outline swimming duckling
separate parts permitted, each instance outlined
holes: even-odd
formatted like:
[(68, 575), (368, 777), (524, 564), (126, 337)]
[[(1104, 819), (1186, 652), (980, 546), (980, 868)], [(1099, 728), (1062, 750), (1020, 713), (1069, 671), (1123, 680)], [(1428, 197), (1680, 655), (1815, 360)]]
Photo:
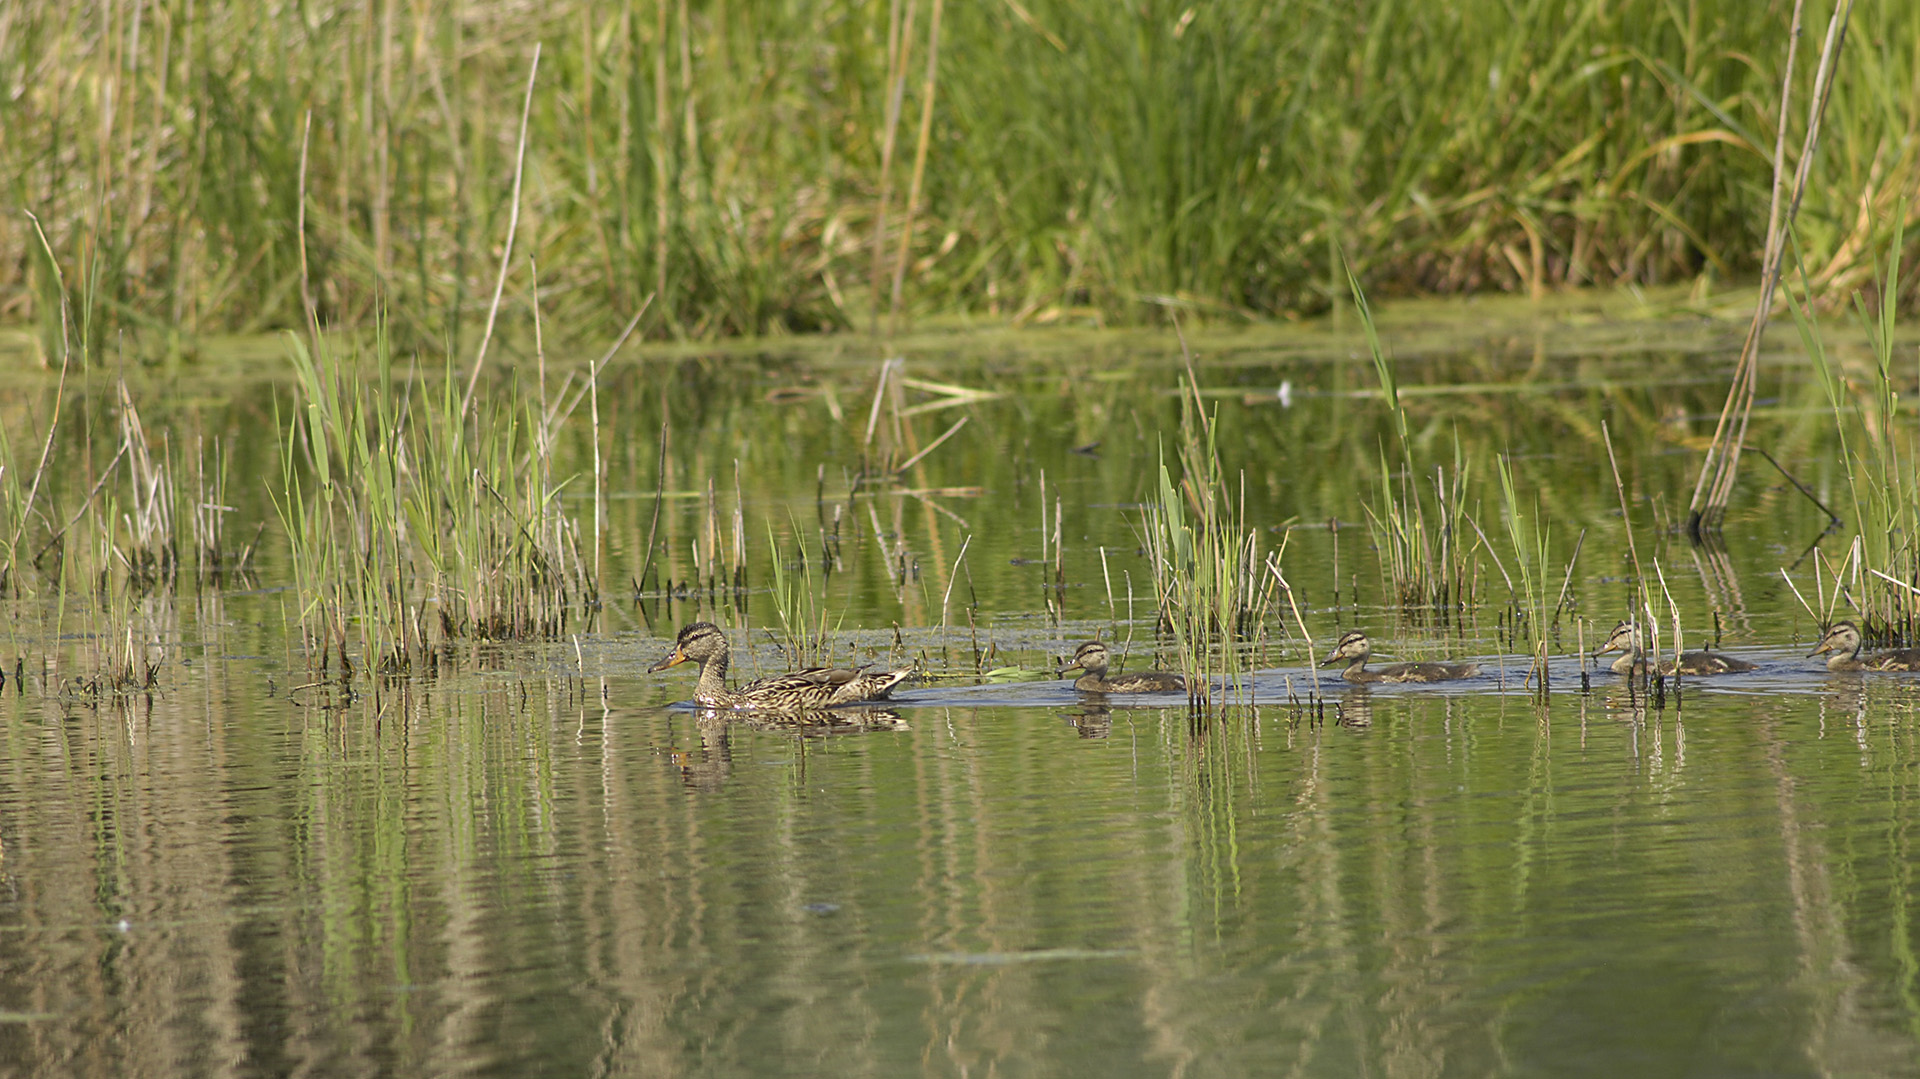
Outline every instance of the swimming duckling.
[(1826, 652), (1832, 653), (1826, 664), (1828, 671), (1920, 671), (1920, 649), (1901, 649), (1861, 655), (1862, 637), (1858, 627), (1850, 621), (1843, 620), (1832, 625), (1823, 636), (1818, 647), (1808, 654), (1808, 658)]
[[(1745, 672), (1757, 669), (1757, 664), (1716, 652), (1698, 651), (1682, 653), (1677, 663), (1671, 659), (1661, 659), (1655, 668), (1662, 677), (1678, 672), (1684, 675), (1714, 675)], [(1609, 666), (1614, 673), (1623, 674), (1644, 672), (1648, 667), (1640, 629), (1633, 621), (1622, 621), (1616, 625), (1604, 645), (1592, 654), (1596, 656), (1612, 651), (1623, 652), (1622, 656)]]
[(1391, 664), (1375, 670), (1365, 669), (1371, 653), (1370, 642), (1364, 633), (1356, 630), (1346, 633), (1327, 657), (1321, 661), (1323, 666), (1344, 659), (1349, 662), (1341, 677), (1347, 681), (1357, 683), (1425, 683), (1454, 680), (1475, 676), (1481, 672), (1478, 663), (1456, 664), (1432, 662), (1412, 662)]
[(1183, 692), (1188, 687), (1180, 675), (1153, 671), (1122, 674), (1112, 679), (1106, 677), (1110, 659), (1107, 645), (1098, 641), (1090, 641), (1078, 646), (1072, 661), (1057, 672), (1062, 675), (1077, 669), (1085, 672), (1073, 683), (1076, 689), (1084, 692), (1117, 693)]
[(724, 678), (729, 664), (729, 645), (724, 632), (710, 622), (695, 622), (681, 630), (669, 655), (648, 669), (651, 674), (686, 661), (698, 662), (700, 669), (693, 700), (712, 707), (792, 712), (885, 699), (894, 687), (912, 675), (911, 668), (871, 673), (864, 668), (813, 668), (761, 678), (730, 691)]

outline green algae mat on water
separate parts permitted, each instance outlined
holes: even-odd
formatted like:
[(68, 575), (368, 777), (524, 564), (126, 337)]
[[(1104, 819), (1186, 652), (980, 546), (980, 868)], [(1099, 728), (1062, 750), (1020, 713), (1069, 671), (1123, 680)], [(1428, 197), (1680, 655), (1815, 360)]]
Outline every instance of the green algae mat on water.
[[(1148, 335), (928, 335), (884, 353), (852, 339), (620, 356), (598, 378), (598, 435), (578, 412), (545, 453), (597, 595), (540, 638), (436, 637), (433, 667), (319, 671), (275, 500), (289, 464), (269, 434), (294, 415), (291, 381), (256, 365), (131, 372), (127, 385), (153, 456), (192, 503), (217, 503), (231, 546), (261, 535), (245, 573), (199, 574), (182, 516), (178, 575), (142, 588), (73, 539), (12, 582), (0, 670), (0, 1075), (1570, 1075), (1914, 1074), (1920, 1070), (1913, 778), (1920, 770), (1920, 675), (1829, 672), (1807, 653), (1855, 592), (1850, 535), (1770, 465), (1748, 464), (1720, 546), (1691, 547), (1677, 530), (1738, 338), (1708, 311), (1580, 297), (1541, 309), (1461, 304), (1396, 309), (1383, 317), (1415, 467), (1382, 469), (1399, 436), (1357, 333), (1267, 330), (1201, 335), (1187, 392), (1207, 402), (1221, 467), (1246, 526), (1285, 581), (1196, 712), (1181, 695), (1083, 695), (1054, 675), (1083, 640), (1104, 639), (1124, 670), (1168, 669), (1178, 658), (1159, 626), (1142, 509), (1180, 437), (1186, 367), (1174, 340)], [(884, 705), (786, 721), (695, 710), (684, 668), (649, 676), (680, 625), (699, 618), (728, 628), (736, 680), (788, 669), (799, 649), (825, 662), (915, 663), (921, 676)], [(1776, 338), (1750, 439), (1827, 506), (1852, 514), (1839, 425), (1811, 366)], [(116, 384), (75, 372), (43, 494), (56, 527), (92, 497), (115, 510), (107, 553), (134, 543)], [(1460, 498), (1462, 593), (1447, 605), (1402, 603), (1374, 526), (1385, 487)], [(1582, 660), (1639, 596), (1633, 555), (1689, 648), (1716, 647), (1759, 665), (1752, 673), (1644, 687)], [(1477, 661), (1479, 675), (1436, 686), (1353, 686), (1310, 666), (1348, 628), (1366, 631), (1381, 659)], [(16, 379), (0, 395), (12, 461), (34, 463), (54, 396), (52, 377)], [(1521, 593), (1499, 468), (1534, 526), (1550, 583), (1544, 619)], [(493, 399), (540, 400), (532, 360), (513, 360)], [(97, 677), (100, 657), (133, 654), (154, 673), (133, 687)], [(1849, 379), (1871, 374), (1869, 358), (1839, 337), (1831, 353)], [(202, 497), (192, 462), (224, 462), (223, 495)], [(392, 393), (434, 389), (440, 376), (399, 368)], [(1550, 655), (1544, 694), (1528, 657), (1540, 639)], [(586, 362), (549, 360), (552, 384)]]

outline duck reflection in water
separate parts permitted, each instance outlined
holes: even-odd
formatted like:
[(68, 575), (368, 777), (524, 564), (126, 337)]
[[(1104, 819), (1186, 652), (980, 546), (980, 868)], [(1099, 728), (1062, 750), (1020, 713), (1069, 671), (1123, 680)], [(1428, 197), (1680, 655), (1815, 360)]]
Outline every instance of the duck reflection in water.
[(912, 728), (900, 714), (892, 710), (867, 708), (819, 710), (791, 713), (746, 713), (729, 709), (702, 708), (693, 714), (700, 745), (693, 749), (672, 748), (667, 751), (669, 762), (679, 768), (685, 785), (691, 789), (718, 791), (731, 774), (731, 738), (734, 727), (812, 738), (886, 731), (907, 731)]
[(670, 748), (667, 752), (669, 762), (679, 769), (683, 784), (691, 790), (718, 791), (731, 773), (731, 749), (728, 716), (714, 709), (704, 709), (695, 714), (694, 720), (698, 736), (698, 747), (691, 749)]
[(1364, 686), (1353, 686), (1336, 703), (1334, 723), (1338, 726), (1358, 731), (1364, 731), (1372, 727), (1374, 716), (1374, 703), (1372, 691)]
[(875, 731), (907, 731), (911, 727), (898, 712), (879, 708), (844, 708), (840, 709), (814, 709), (792, 712), (757, 712), (747, 713), (723, 710), (706, 710), (721, 716), (734, 725), (763, 731), (778, 732), (807, 737), (853, 734)]
[(1110, 735), (1112, 726), (1112, 710), (1109, 706), (1085, 705), (1062, 713), (1082, 739), (1105, 739)]

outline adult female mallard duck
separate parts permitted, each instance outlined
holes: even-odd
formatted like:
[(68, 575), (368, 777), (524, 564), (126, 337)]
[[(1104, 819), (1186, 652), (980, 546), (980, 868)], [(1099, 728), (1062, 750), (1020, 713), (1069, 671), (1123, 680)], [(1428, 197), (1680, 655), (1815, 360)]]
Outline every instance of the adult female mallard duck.
[(1432, 662), (1412, 662), (1391, 664), (1374, 670), (1367, 670), (1366, 665), (1371, 654), (1370, 642), (1362, 631), (1350, 631), (1340, 638), (1333, 651), (1320, 663), (1324, 666), (1346, 659), (1348, 665), (1340, 676), (1346, 681), (1356, 683), (1426, 683), (1455, 680), (1475, 676), (1481, 672), (1478, 663), (1455, 664)]
[(709, 707), (794, 712), (885, 699), (894, 687), (911, 675), (911, 668), (870, 673), (865, 666), (853, 669), (817, 667), (758, 679), (733, 690), (727, 689), (725, 676), (729, 662), (729, 645), (725, 634), (711, 622), (695, 622), (681, 629), (671, 652), (648, 670), (655, 673), (686, 661), (698, 662), (700, 671), (694, 690), (694, 700)]
[(1854, 622), (1843, 620), (1832, 625), (1823, 636), (1818, 646), (1808, 654), (1808, 658), (1824, 653), (1832, 653), (1826, 664), (1828, 671), (1920, 671), (1920, 649), (1901, 649), (1861, 655), (1862, 635)]
[(1090, 641), (1078, 646), (1072, 661), (1057, 672), (1062, 675), (1077, 669), (1085, 672), (1073, 682), (1076, 689), (1084, 692), (1109, 693), (1183, 692), (1187, 689), (1184, 679), (1178, 675), (1154, 671), (1123, 674), (1111, 679), (1107, 677), (1110, 661), (1109, 650), (1103, 642)]
[[(1748, 672), (1757, 668), (1757, 664), (1716, 652), (1698, 651), (1681, 653), (1677, 662), (1672, 659), (1660, 659), (1655, 668), (1661, 676), (1676, 674), (1701, 676)], [(1614, 673), (1624, 674), (1644, 672), (1648, 666), (1640, 627), (1633, 621), (1622, 621), (1616, 625), (1604, 645), (1594, 652), (1594, 657), (1614, 650), (1623, 654), (1609, 666)]]

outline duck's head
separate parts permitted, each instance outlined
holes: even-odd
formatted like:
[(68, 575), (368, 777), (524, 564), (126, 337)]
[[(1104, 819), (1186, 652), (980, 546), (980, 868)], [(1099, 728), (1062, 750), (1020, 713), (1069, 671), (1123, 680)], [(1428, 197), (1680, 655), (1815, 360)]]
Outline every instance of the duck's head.
[(1063, 675), (1077, 669), (1097, 676), (1103, 674), (1109, 666), (1110, 660), (1109, 650), (1105, 644), (1099, 641), (1090, 641), (1078, 646), (1071, 662), (1059, 669), (1058, 673)]
[(1603, 645), (1592, 653), (1596, 656), (1610, 652), (1634, 653), (1642, 650), (1639, 626), (1633, 621), (1621, 621), (1614, 628)]
[(689, 661), (704, 663), (716, 656), (724, 654), (728, 647), (724, 633), (713, 623), (703, 621), (689, 624), (679, 632), (673, 648), (667, 656), (648, 669), (650, 673), (664, 670), (680, 663)]
[(1808, 654), (1809, 658), (1824, 653), (1831, 652), (1837, 655), (1848, 656), (1857, 652), (1862, 642), (1862, 637), (1857, 626), (1850, 621), (1845, 620), (1834, 623), (1826, 632), (1816, 648)]
[(1362, 631), (1350, 631), (1340, 638), (1333, 650), (1321, 662), (1321, 666), (1329, 665), (1344, 659), (1350, 663), (1365, 660), (1371, 653), (1370, 641)]

